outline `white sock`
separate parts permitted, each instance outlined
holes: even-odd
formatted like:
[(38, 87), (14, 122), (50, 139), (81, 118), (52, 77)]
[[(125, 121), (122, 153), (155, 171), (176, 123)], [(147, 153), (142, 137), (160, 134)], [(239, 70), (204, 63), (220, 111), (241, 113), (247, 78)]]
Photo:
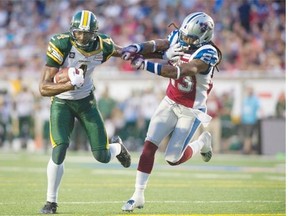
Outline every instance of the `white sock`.
[(113, 160), (116, 156), (120, 154), (121, 150), (121, 145), (118, 143), (112, 143), (114, 144), (109, 144), (111, 155), (111, 160)]
[(197, 153), (198, 155), (198, 153), (202, 148), (204, 144), (202, 141), (196, 140), (194, 141), (188, 145), (192, 148), (193, 152), (192, 157), (196, 155)]
[(48, 182), (47, 195), (47, 201), (52, 202), (56, 202), (57, 204), (58, 193), (59, 187), (64, 171), (64, 167), (63, 163), (59, 165), (55, 164), (52, 159), (53, 158), (50, 158), (47, 168), (47, 178)]
[(144, 191), (146, 188), (150, 174), (145, 173), (140, 171), (137, 171), (136, 175), (135, 190), (133, 195), (131, 199), (134, 199), (138, 197), (144, 197)]

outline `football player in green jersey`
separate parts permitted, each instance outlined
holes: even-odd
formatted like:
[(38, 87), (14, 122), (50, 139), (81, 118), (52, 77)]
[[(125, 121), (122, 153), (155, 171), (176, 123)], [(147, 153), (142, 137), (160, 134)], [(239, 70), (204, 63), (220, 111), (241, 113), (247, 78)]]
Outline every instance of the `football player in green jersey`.
[[(39, 88), (41, 95), (51, 97), (50, 128), (50, 137), (53, 149), (51, 158), (48, 163), (47, 170), (48, 187), (47, 190), (47, 201), (40, 212), (44, 214), (56, 214), (58, 191), (63, 173), (63, 164), (69, 143), (69, 140), (76, 117), (85, 129), (90, 143), (92, 153), (95, 159), (102, 163), (107, 163), (116, 157), (124, 168), (128, 168), (132, 162), (129, 153), (118, 136), (111, 139), (111, 144), (108, 143), (108, 139), (102, 117), (97, 107), (93, 92), (94, 88), (92, 79), (92, 75), (94, 68), (108, 60), (112, 56), (121, 57), (121, 48), (115, 44), (109, 36), (98, 32), (98, 22), (96, 17), (91, 11), (83, 10), (74, 15), (72, 19), (69, 32), (54, 35), (51, 39), (48, 46), (46, 64), (43, 70)], [(61, 68), (69, 68), (66, 81), (59, 83), (55, 83), (53, 78)]]

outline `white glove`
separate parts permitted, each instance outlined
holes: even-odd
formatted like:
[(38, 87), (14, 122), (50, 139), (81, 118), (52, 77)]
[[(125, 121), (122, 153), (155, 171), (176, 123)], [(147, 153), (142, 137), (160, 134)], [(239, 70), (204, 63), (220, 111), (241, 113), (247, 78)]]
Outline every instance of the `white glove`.
[(78, 68), (71, 67), (70, 69), (69, 67), (68, 74), (71, 84), (77, 88), (80, 88), (84, 83), (84, 73), (82, 69), (81, 68), (77, 69)]
[(181, 56), (185, 55), (184, 54), (182, 47), (179, 43), (177, 43), (173, 45), (167, 50), (166, 51), (163, 56), (164, 61), (165, 60), (169, 60), (175, 62), (179, 60)]

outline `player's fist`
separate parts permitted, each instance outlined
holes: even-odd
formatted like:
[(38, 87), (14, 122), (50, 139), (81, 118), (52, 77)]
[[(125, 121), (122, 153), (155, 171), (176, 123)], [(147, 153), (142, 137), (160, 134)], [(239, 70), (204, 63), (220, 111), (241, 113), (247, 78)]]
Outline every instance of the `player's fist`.
[(178, 43), (177, 43), (173, 45), (167, 49), (163, 56), (163, 59), (168, 60), (175, 62), (179, 60), (184, 54), (182, 46)]
[(134, 58), (136, 54), (140, 52), (141, 48), (140, 45), (136, 44), (131, 44), (133, 45), (130, 45), (126, 47), (122, 48), (121, 54), (121, 58), (124, 60), (132, 60)]
[(83, 70), (79, 68), (79, 69), (72, 67), (70, 67), (68, 71), (68, 74), (71, 84), (76, 87), (79, 88), (84, 84), (84, 74)]
[(145, 60), (142, 55), (137, 54), (131, 61), (131, 63), (132, 67), (138, 70), (141, 70), (139, 69), (144, 70), (145, 68)]

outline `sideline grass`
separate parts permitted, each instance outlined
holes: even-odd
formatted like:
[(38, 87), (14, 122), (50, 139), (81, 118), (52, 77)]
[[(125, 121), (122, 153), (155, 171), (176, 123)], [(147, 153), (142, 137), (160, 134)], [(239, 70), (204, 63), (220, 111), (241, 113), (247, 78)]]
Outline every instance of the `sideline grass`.
[[(109, 164), (101, 164), (94, 161), (90, 153), (78, 153), (68, 152), (65, 164), (65, 173), (60, 187), (58, 215), (86, 215), (101, 216), (116, 215), (120, 216), (131, 215), (170, 216), (174, 215), (191, 216), (209, 215), (214, 216), (238, 216), (242, 215), (265, 216), (276, 216), (285, 215), (285, 158), (257, 156), (225, 155), (215, 155), (210, 163), (203, 163), (198, 155), (184, 165), (176, 167), (169, 166), (165, 163), (161, 153), (157, 155), (154, 171), (150, 178), (148, 187), (145, 195), (146, 201), (144, 209), (137, 209), (132, 213), (121, 212), (121, 207), (134, 191), (135, 176), (139, 153), (133, 153), (132, 167), (127, 169), (122, 168), (115, 160)], [(44, 154), (18, 153), (4, 152), (0, 150), (0, 215), (39, 215), (39, 210), (45, 202), (46, 194), (46, 165), (50, 156)]]

